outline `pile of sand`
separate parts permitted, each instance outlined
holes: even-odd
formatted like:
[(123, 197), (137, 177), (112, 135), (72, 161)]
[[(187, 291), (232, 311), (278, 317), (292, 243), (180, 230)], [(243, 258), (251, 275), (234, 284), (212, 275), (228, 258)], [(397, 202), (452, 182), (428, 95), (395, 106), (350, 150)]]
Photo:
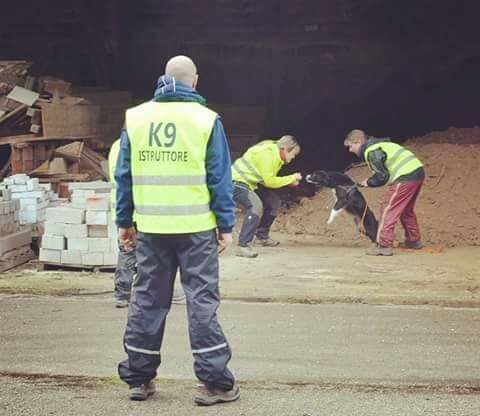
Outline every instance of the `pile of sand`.
[[(411, 138), (403, 144), (410, 149), (423, 161), (426, 172), (426, 180), (417, 204), (416, 210), (422, 234), (422, 240), (428, 244), (439, 244), (451, 246), (480, 245), (480, 128), (461, 129), (451, 128), (446, 131), (432, 133), (422, 137)], [(369, 240), (358, 233), (351, 217), (344, 212), (329, 225), (325, 224), (334, 201), (331, 190), (322, 190), (311, 199), (305, 198), (301, 200), (299, 205), (283, 213), (277, 221), (276, 230), (292, 234), (308, 234), (317, 236), (319, 244), (359, 246), (369, 244)], [(361, 190), (378, 218), (379, 214), (379, 206), (386, 188)], [(357, 181), (369, 177), (370, 173), (365, 165), (349, 169), (346, 173)], [(396, 231), (398, 241), (403, 241), (403, 230), (399, 222)]]

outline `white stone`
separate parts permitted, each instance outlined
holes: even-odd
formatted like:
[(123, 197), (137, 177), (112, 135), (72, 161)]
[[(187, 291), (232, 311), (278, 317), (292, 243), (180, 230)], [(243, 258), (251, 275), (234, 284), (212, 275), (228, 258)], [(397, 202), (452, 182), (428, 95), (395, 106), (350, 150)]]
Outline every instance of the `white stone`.
[(82, 263), (82, 255), (80, 251), (76, 250), (63, 250), (61, 253), (61, 262), (62, 264), (81, 265)]
[(88, 252), (89, 248), (88, 238), (67, 238), (67, 249), (70, 250), (76, 250), (84, 252)]
[(91, 252), (105, 252), (110, 251), (110, 239), (108, 238), (88, 238), (88, 251)]
[(68, 238), (86, 238), (88, 234), (87, 231), (87, 224), (65, 224), (64, 231), (65, 229), (65, 236)]
[(105, 252), (107, 253), (103, 253), (103, 259), (104, 265), (112, 266), (116, 266), (118, 261), (118, 252)]
[(65, 234), (65, 225), (67, 225), (63, 223), (59, 223), (48, 221), (47, 220), (44, 224), (44, 233), (45, 235), (54, 236), (64, 236)]
[(87, 210), (90, 211), (109, 211), (110, 209), (110, 196), (93, 196), (87, 198)]
[(58, 207), (50, 207), (46, 209), (46, 219), (49, 221), (58, 221), (60, 218), (64, 223), (75, 224), (80, 224), (84, 223), (85, 217), (85, 211), (81, 209), (70, 208), (65, 206)]
[(53, 236), (43, 235), (42, 240), (42, 248), (48, 249), (61, 250), (65, 249), (65, 240), (63, 236)]
[(40, 188), (39, 183), (39, 179), (37, 178), (31, 178), (27, 180), (27, 190), (30, 191), (36, 190)]
[(87, 211), (86, 214), (86, 223), (89, 225), (108, 225), (108, 213), (105, 211)]
[(61, 250), (54, 250), (42, 248), (41, 247), (39, 255), (39, 259), (41, 262), (60, 263), (61, 259)]
[(88, 225), (88, 237), (101, 238), (107, 238), (109, 237), (108, 230), (108, 226), (104, 225)]
[(103, 252), (89, 252), (87, 253), (82, 253), (82, 265), (100, 266), (104, 264)]

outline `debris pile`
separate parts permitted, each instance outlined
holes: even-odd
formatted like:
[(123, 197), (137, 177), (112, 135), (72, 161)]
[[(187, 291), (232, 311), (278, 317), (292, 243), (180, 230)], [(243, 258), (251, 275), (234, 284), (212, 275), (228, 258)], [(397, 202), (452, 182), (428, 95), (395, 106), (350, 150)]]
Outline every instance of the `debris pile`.
[[(480, 128), (451, 128), (445, 131), (431, 133), (423, 137), (414, 137), (402, 144), (410, 149), (423, 161), (426, 172), (426, 178), (416, 209), (424, 243), (429, 245), (460, 246), (480, 246), (480, 187), (477, 182), (480, 175)], [(340, 215), (329, 225), (325, 224), (334, 202), (331, 190), (322, 190), (310, 199), (302, 199), (297, 207), (284, 212), (277, 223), (276, 230), (292, 234), (311, 234), (319, 244), (346, 246), (368, 245), (369, 241), (357, 231), (352, 218), (345, 214)], [(381, 188), (361, 190), (378, 218), (379, 208), (385, 189)], [(366, 165), (359, 165), (344, 172), (358, 181), (371, 176)], [(402, 226), (398, 223), (396, 241), (403, 241)]]
[(10, 174), (24, 173), (40, 178), (40, 182), (53, 182), (55, 187), (58, 182), (85, 181), (106, 179), (106, 153), (110, 144), (117, 138), (124, 121), (124, 112), (131, 102), (131, 96), (128, 92), (107, 90), (99, 88), (79, 88), (64, 80), (47, 76), (36, 77), (28, 75), (28, 70), (32, 63), (24, 61), (0, 61), (0, 148), (3, 155), (10, 155), (7, 161), (0, 156), (0, 178)]

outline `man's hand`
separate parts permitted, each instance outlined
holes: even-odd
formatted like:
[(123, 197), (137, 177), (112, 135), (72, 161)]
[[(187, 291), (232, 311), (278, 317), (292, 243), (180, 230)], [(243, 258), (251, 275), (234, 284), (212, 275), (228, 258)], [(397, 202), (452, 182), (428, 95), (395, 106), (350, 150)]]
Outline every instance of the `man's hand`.
[(217, 238), (219, 246), (218, 247), (218, 252), (219, 254), (226, 250), (227, 249), (229, 245), (231, 245), (233, 240), (232, 233), (223, 233), (219, 231), (218, 230)]
[(118, 238), (119, 244), (124, 251), (129, 252), (135, 249), (136, 243), (136, 231), (134, 227), (130, 227), (128, 228), (119, 228), (118, 231)]
[(362, 187), (368, 187), (368, 179), (369, 178), (365, 179), (362, 181), (356, 184), (359, 186)]
[(295, 178), (295, 181), (290, 184), (289, 186), (294, 187), (298, 186), (301, 180), (302, 180), (302, 176), (301, 173), (297, 172), (293, 174)]

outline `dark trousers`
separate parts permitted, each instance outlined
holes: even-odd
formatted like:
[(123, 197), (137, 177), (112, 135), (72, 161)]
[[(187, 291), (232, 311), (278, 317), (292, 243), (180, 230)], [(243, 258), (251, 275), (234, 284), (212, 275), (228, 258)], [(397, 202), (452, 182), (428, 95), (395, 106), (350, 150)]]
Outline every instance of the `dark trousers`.
[(124, 346), (128, 359), (120, 363), (118, 369), (121, 379), (131, 386), (137, 386), (155, 378), (161, 361), (160, 353), (167, 315), (170, 310), (177, 268), (180, 268), (181, 281), (186, 297), (190, 342), (194, 360), (194, 368), (197, 378), (212, 388), (227, 390), (233, 389), (234, 378), (227, 365), (231, 358), (231, 350), (217, 319), (217, 309), (220, 303), (218, 283), (218, 245), (215, 230), (198, 233), (171, 235), (148, 234), (139, 232), (137, 236), (137, 276), (134, 282), (124, 339)]
[(421, 238), (420, 231), (414, 209), (417, 198), (423, 184), (423, 180), (413, 182), (397, 183), (389, 185), (381, 206), (381, 216), (378, 227), (377, 237), (377, 241), (381, 246), (390, 247), (393, 245), (395, 226), (399, 219), (405, 231), (405, 240), (412, 242), (420, 241)]
[(250, 244), (256, 235), (259, 239), (265, 239), (269, 238), (270, 229), (278, 213), (281, 203), (279, 196), (272, 190), (261, 186), (255, 191), (250, 190), (247, 185), (239, 182), (234, 182), (233, 197), (235, 203), (242, 207), (244, 214), (243, 222), (239, 237), (239, 246), (246, 246)]
[(120, 247), (118, 256), (117, 265), (114, 276), (114, 295), (117, 300), (129, 300), (131, 295), (132, 282), (136, 273), (136, 263), (137, 263), (135, 251), (126, 252)]

